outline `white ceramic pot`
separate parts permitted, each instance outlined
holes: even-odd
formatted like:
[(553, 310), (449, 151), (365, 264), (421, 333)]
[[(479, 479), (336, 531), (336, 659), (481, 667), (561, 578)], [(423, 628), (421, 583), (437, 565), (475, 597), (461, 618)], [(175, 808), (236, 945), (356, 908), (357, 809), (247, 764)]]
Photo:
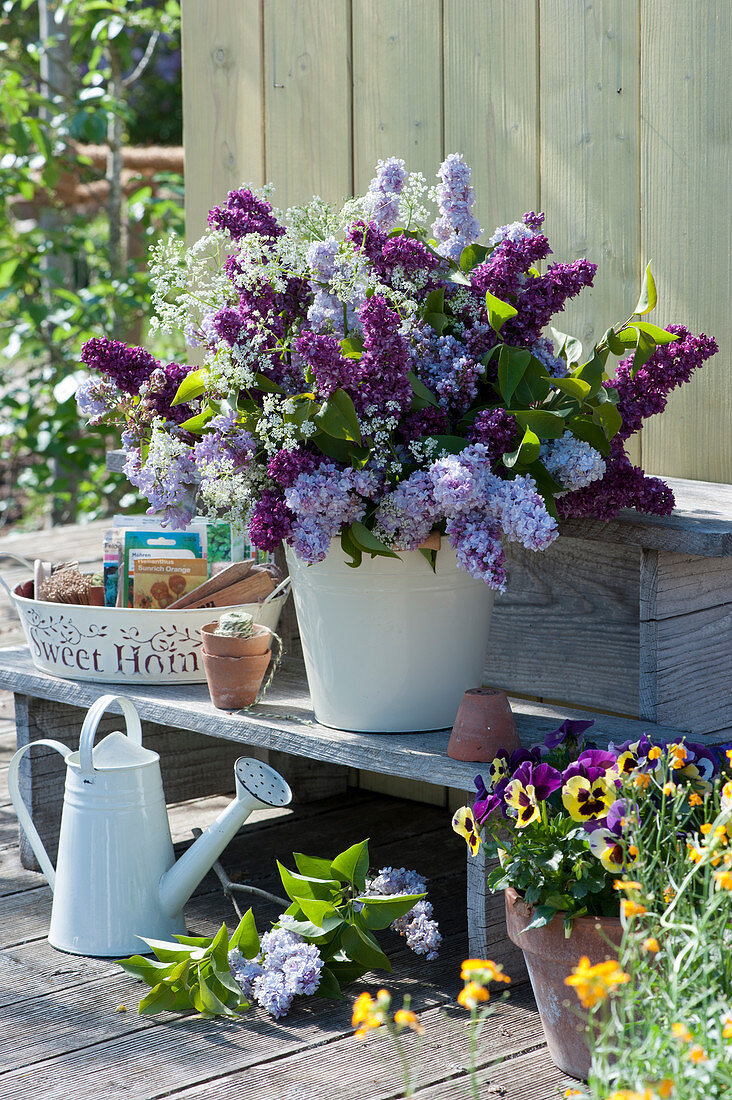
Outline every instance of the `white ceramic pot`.
[[(60, 604), (30, 599), (19, 595), (16, 588), (12, 595), (25, 631), (34, 665), (41, 670), (63, 678), (87, 681), (137, 683), (204, 683), (206, 678), (201, 657), (201, 628), (230, 607), (172, 610), (147, 610)], [(281, 610), (287, 598), (287, 594), (275, 597), (265, 604), (247, 604), (241, 606), (259, 622), (275, 632)]]
[(360, 568), (351, 569), (337, 539), (333, 541), (327, 559), (310, 567), (298, 560), (289, 546), (286, 551), (310, 690), (316, 717), (322, 724), (339, 729), (373, 732), (410, 732), (451, 727), (465, 690), (481, 685), (494, 592), (458, 568), (454, 550), (444, 541), (437, 555), (436, 574), (420, 552), (402, 552), (397, 559), (364, 555)]

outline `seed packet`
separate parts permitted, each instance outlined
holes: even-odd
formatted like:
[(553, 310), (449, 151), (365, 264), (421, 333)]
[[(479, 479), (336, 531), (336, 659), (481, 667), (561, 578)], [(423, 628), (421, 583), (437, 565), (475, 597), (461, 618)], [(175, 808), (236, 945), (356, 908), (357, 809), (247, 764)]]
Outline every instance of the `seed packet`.
[(141, 559), (147, 558), (202, 559), (200, 538), (197, 533), (151, 530), (135, 530), (127, 529), (124, 533), (123, 606), (128, 607), (134, 606), (134, 585), (135, 563)]
[(119, 573), (123, 555), (124, 537), (120, 529), (114, 528), (105, 532), (103, 543), (103, 578), (105, 605), (112, 608), (117, 605)]
[(166, 608), (182, 597), (190, 594), (206, 580), (207, 572), (207, 562), (202, 559), (162, 558), (139, 558), (136, 562), (133, 592), (134, 606), (143, 609), (157, 609)]

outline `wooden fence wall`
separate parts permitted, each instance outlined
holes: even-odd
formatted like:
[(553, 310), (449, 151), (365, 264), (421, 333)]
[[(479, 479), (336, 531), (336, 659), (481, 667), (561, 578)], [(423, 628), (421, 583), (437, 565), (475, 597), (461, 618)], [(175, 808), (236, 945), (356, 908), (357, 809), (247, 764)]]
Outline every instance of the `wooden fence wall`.
[(732, 250), (729, 201), (730, 66), (728, 62), (732, 9), (729, 0), (183, 0), (184, 114), (188, 232), (194, 240), (204, 228), (206, 210), (241, 182), (276, 183), (275, 204), (283, 208), (318, 193), (334, 203), (367, 187), (377, 158), (397, 154), (431, 181), (446, 152), (462, 151), (473, 168), (478, 216), (487, 232), (531, 209), (544, 210), (555, 257), (567, 261), (584, 255), (600, 264), (595, 287), (569, 307), (559, 326), (591, 344), (612, 321), (623, 319), (634, 305), (643, 265), (652, 259), (660, 296), (655, 322), (681, 321), (718, 337), (721, 353), (644, 430), (635, 451), (648, 471), (712, 481), (732, 481), (730, 269)]

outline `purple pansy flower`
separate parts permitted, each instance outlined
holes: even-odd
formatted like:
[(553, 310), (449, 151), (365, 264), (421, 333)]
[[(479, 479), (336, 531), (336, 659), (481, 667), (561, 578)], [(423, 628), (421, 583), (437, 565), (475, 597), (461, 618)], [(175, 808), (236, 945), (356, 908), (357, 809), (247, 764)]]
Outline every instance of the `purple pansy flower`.
[(537, 801), (544, 801), (562, 785), (562, 775), (558, 770), (547, 764), (534, 764), (525, 760), (513, 774), (513, 779), (520, 781), (523, 786), (533, 785), (534, 790)]
[(546, 735), (544, 743), (547, 749), (551, 749), (556, 748), (567, 740), (575, 741), (577, 745), (581, 744), (583, 739), (581, 735), (594, 724), (594, 720), (582, 721), (567, 719), (555, 730)]

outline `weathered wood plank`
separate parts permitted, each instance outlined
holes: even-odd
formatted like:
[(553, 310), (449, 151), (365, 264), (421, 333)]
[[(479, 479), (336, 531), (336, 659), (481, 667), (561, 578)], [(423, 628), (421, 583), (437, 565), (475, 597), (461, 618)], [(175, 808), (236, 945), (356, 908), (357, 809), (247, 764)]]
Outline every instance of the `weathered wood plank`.
[(732, 275), (729, 258), (732, 242), (732, 222), (716, 212), (728, 209), (730, 137), (729, 128), (730, 69), (728, 59), (732, 20), (732, 7), (724, 0), (674, 5), (672, 19), (666, 0), (645, 0), (640, 6), (642, 88), (640, 117), (642, 254), (652, 260), (659, 291), (658, 325), (681, 320), (694, 331), (702, 330), (715, 336), (722, 350), (687, 386), (671, 396), (665, 415), (651, 418), (643, 431), (643, 458), (647, 470), (715, 480), (732, 481), (732, 390), (728, 381), (732, 339), (729, 304), (732, 295)]
[[(550, 1100), (563, 1095), (568, 1087), (576, 1088), (578, 1082), (564, 1074), (547, 1058), (542, 1056), (543, 1052), (534, 1051), (527, 1054), (507, 1058), (499, 1064), (479, 1069), (477, 1076), (481, 1096), (497, 1096), (504, 1100)], [(464, 1078), (458, 1077), (416, 1092), (416, 1100), (465, 1100), (466, 1095)]]
[(248, 182), (260, 187), (265, 181), (262, 111), (262, 68), (259, 0), (217, 0), (216, 4), (201, 3), (196, 0), (184, 0), (182, 8), (183, 93), (186, 193), (186, 222), (189, 244), (198, 239), (204, 230), (208, 211), (211, 206), (224, 200), (228, 191)]
[(363, 194), (372, 176), (378, 159), (393, 156), (404, 158), (409, 171), (421, 171), (431, 182), (443, 156), (442, 123), (442, 95), (441, 6), (439, 0), (422, 0), (418, 5), (406, 0), (353, 0), (353, 138), (354, 184), (356, 194)]
[(527, 77), (538, 67), (537, 5), (527, 4), (506, 5), (502, 0), (452, 0), (443, 7), (445, 153), (462, 152), (471, 168), (476, 198), (475, 212), (488, 238), (496, 226), (518, 220), (525, 211), (540, 209), (538, 135), (536, 127), (538, 82)]
[(711, 730), (720, 740), (732, 734), (732, 697), (729, 689), (730, 671), (732, 667), (732, 560), (728, 558), (714, 560), (643, 549), (641, 562), (640, 623), (641, 658), (639, 688), (639, 713), (653, 721), (664, 720), (673, 714), (675, 723), (695, 734), (708, 734)]
[(514, 545), (507, 547), (508, 588), (495, 600), (483, 681), (503, 690), (552, 699), (565, 699), (576, 705), (600, 708), (631, 715), (637, 713), (639, 644), (638, 607), (640, 552), (635, 548), (562, 537), (540, 555)]
[(282, 209), (307, 201), (315, 194), (339, 207), (352, 192), (351, 69), (350, 3), (346, 0), (314, 0), (304, 5), (292, 0), (264, 0), (265, 161), (268, 179), (277, 186), (273, 202)]

